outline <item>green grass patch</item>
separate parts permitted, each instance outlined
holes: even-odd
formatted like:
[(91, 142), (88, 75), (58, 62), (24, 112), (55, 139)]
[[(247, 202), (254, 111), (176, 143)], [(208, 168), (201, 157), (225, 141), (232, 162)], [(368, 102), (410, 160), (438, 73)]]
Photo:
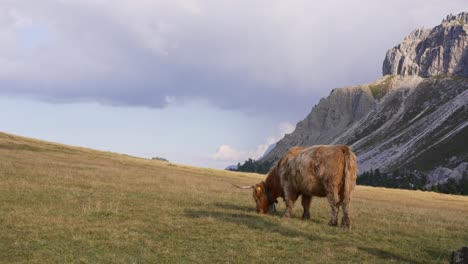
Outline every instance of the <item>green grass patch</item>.
[(382, 81), (371, 84), (368, 86), (372, 94), (375, 99), (379, 100), (385, 96), (388, 92), (389, 91), (394, 77), (393, 75), (388, 75), (390, 76), (386, 76)]

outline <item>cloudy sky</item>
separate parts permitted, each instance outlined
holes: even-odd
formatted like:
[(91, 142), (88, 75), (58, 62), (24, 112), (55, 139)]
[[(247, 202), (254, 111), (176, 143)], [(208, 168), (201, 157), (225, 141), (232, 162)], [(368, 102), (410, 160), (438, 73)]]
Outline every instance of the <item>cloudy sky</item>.
[(322, 1), (224, 0), (0, 0), (0, 131), (69, 144), (119, 152), (144, 157), (161, 156), (175, 162), (207, 167), (223, 168), (249, 157), (257, 158), (272, 143), (293, 130), (296, 123), (309, 113), (313, 105), (335, 87), (370, 82), (380, 77), (382, 63), (386, 50), (394, 46), (413, 29), (423, 26), (434, 27), (448, 14), (468, 10), (467, 0), (396, 0), (392, 1), (360, 0)]

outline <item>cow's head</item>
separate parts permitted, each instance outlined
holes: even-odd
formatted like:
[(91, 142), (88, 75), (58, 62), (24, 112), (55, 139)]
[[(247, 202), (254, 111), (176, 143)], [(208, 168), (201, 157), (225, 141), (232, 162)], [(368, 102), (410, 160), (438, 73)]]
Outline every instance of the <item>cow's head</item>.
[(276, 212), (275, 203), (277, 202), (272, 200), (269, 193), (266, 189), (265, 182), (261, 182), (250, 186), (239, 186), (232, 184), (236, 187), (242, 189), (248, 189), (252, 188), (253, 190), (253, 197), (256, 203), (257, 212), (259, 213), (268, 214), (266, 213), (272, 214)]

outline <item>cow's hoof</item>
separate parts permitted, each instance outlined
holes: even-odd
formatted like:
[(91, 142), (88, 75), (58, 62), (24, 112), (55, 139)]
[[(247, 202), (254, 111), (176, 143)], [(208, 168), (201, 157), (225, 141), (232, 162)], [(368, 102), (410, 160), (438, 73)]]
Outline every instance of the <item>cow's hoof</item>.
[(343, 217), (342, 220), (341, 226), (346, 229), (350, 229), (351, 227), (351, 223), (349, 218), (347, 217)]
[(310, 219), (310, 214), (303, 214), (302, 218), (303, 220), (307, 220)]
[(342, 223), (341, 227), (345, 229), (351, 229), (351, 224), (349, 223)]
[(328, 225), (331, 226), (337, 226), (338, 225), (337, 221), (329, 221)]

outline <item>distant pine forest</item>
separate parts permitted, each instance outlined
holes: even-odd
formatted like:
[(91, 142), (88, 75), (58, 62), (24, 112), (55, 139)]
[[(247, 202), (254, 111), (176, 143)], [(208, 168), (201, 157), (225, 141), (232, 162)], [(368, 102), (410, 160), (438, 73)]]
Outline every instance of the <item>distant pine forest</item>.
[[(468, 175), (464, 175), (461, 180), (458, 181), (452, 178), (448, 179), (446, 183), (442, 184), (433, 185), (429, 188), (427, 188), (427, 179), (426, 175), (420, 174), (416, 174), (407, 170), (396, 170), (389, 172), (382, 172), (378, 169), (374, 170), (366, 171), (359, 175), (357, 179), (357, 184), (360, 185), (391, 188), (428, 191), (432, 191), (441, 193), (463, 195), (468, 195)], [(266, 162), (260, 162), (250, 158), (243, 163), (237, 163), (237, 169), (229, 169), (233, 171), (250, 172), (265, 174), (270, 170), (274, 163)]]

